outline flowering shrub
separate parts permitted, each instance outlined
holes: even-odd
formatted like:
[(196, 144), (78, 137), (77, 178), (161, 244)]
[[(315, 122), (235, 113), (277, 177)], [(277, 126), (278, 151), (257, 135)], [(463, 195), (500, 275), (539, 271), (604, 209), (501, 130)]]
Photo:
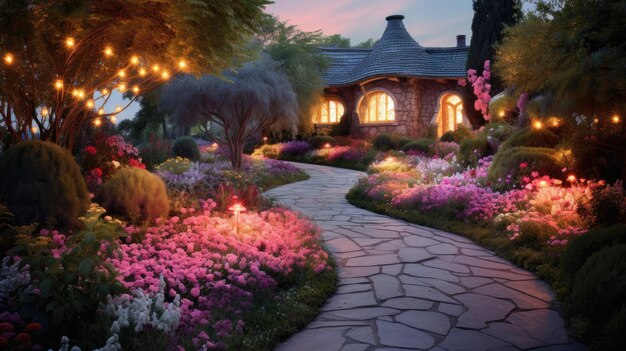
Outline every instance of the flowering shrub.
[(86, 178), (88, 187), (90, 191), (95, 193), (102, 183), (110, 178), (114, 172), (124, 166), (128, 166), (140, 168), (146, 168), (139, 156), (139, 151), (135, 146), (128, 142), (120, 135), (106, 135), (101, 132), (95, 135), (93, 144), (86, 146), (84, 149), (82, 161), (83, 171)]
[(467, 72), (467, 82), (462, 79), (458, 80), (459, 85), (464, 86), (469, 82), (473, 88), (473, 92), (477, 99), (474, 104), (475, 110), (480, 111), (486, 121), (490, 121), (489, 107), (491, 86), (489, 83), (491, 77), (490, 66), (490, 60), (486, 60), (484, 64), (482, 76), (478, 76), (476, 69), (469, 69)]
[[(189, 217), (182, 219), (174, 217), (155, 226), (144, 228), (131, 226), (126, 229), (130, 240), (121, 246), (121, 256), (109, 260), (119, 271), (119, 279), (128, 289), (142, 289), (144, 293), (158, 293), (163, 280), (166, 300), (173, 303), (180, 296), (180, 319), (179, 330), (185, 334), (196, 335), (200, 346), (208, 343), (217, 344), (243, 327), (242, 313), (250, 307), (256, 294), (263, 290), (263, 294), (269, 294), (277, 285), (279, 280), (285, 279), (298, 270), (309, 269), (318, 272), (329, 268), (326, 262), (328, 257), (318, 242), (319, 230), (310, 222), (289, 211), (280, 209), (258, 213), (244, 213), (239, 216), (239, 233), (235, 232), (232, 219), (210, 216), (215, 203), (209, 199), (198, 214), (191, 208)], [(208, 334), (198, 334), (199, 328), (206, 330)]]
[(459, 151), (459, 145), (455, 142), (438, 142), (431, 145), (432, 150), (432, 155), (437, 158), (443, 158), (450, 157), (457, 154)]
[(304, 155), (313, 148), (308, 142), (304, 141), (291, 141), (284, 143), (280, 144), (280, 149), (279, 156), (280, 158), (299, 157)]

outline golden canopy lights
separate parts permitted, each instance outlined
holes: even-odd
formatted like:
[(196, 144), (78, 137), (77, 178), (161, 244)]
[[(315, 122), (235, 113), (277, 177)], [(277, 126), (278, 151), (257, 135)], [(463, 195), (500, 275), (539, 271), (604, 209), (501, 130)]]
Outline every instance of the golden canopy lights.
[(67, 37), (65, 41), (65, 46), (69, 48), (73, 48), (76, 44), (75, 39), (71, 37)]
[(112, 48), (107, 46), (106, 48), (105, 46), (104, 52), (105, 56), (109, 57), (113, 56), (113, 52), (114, 53)]
[(113, 123), (116, 123), (116, 117), (115, 115), (111, 115), (110, 117), (110, 121)]
[(139, 57), (135, 55), (131, 56), (130, 60), (131, 64), (135, 65), (139, 64)]
[(147, 73), (147, 72), (144, 68), (140, 68), (138, 72), (139, 74), (139, 76), (144, 77)]
[(106, 95), (109, 94), (109, 90), (105, 88), (106, 89), (102, 89), (101, 92), (102, 95)]
[(86, 107), (91, 108), (95, 107), (94, 106), (94, 101), (90, 99), (90, 101), (89, 99), (86, 103)]
[(93, 123), (95, 127), (100, 127), (102, 123), (101, 119), (99, 118), (95, 118), (97, 119), (94, 119)]
[(118, 113), (122, 111), (122, 107), (118, 105), (116, 105), (115, 109), (116, 113)]
[(72, 91), (72, 95), (77, 98), (80, 99), (84, 98), (85, 97), (85, 93), (84, 90), (80, 89), (73, 89)]
[(118, 76), (122, 78), (125, 78), (126, 77), (126, 73), (125, 70), (121, 70), (118, 72)]
[(41, 116), (46, 117), (49, 115), (49, 109), (46, 107), (42, 107), (40, 111)]
[(127, 89), (126, 85), (124, 83), (120, 83), (117, 88), (120, 92), (124, 93)]
[(619, 116), (617, 115), (613, 115), (611, 119), (612, 122), (616, 124), (620, 123), (621, 120)]
[(185, 60), (180, 60), (178, 63), (178, 67), (182, 70), (184, 70), (187, 66), (187, 64)]
[(140, 90), (138, 86), (136, 85), (134, 86), (133, 86), (132, 90), (135, 95), (139, 94)]
[(161, 67), (157, 64), (156, 64), (152, 66), (152, 70), (155, 72), (159, 72), (160, 68)]
[(54, 83), (54, 87), (58, 90), (62, 89), (64, 85), (63, 81), (61, 80), (56, 80)]
[(103, 115), (105, 112), (103, 108), (99, 108), (97, 112), (99, 116), (100, 115)]
[(543, 127), (543, 123), (540, 121), (534, 121), (533, 124), (533, 128), (536, 129), (542, 129)]
[(161, 77), (165, 80), (169, 79), (170, 77), (170, 75), (168, 71), (164, 71), (161, 73)]
[(10, 65), (11, 64), (14, 62), (14, 56), (12, 54), (8, 53), (6, 55), (5, 53), (4, 59), (5, 63)]

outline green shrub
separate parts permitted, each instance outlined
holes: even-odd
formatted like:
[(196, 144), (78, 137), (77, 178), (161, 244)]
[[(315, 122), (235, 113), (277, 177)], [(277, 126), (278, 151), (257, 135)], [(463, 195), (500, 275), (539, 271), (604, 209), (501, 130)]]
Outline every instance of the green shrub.
[(407, 137), (401, 136), (403, 137), (398, 137), (396, 140), (397, 149), (400, 150), (407, 144), (413, 141), (414, 139)]
[(447, 131), (440, 137), (440, 141), (450, 142), (454, 142), (458, 144), (465, 140), (469, 138), (473, 138), (474, 134), (471, 130), (466, 127), (462, 125), (458, 125), (456, 130), (452, 131)]
[(505, 149), (522, 146), (526, 147), (545, 148), (554, 148), (559, 142), (559, 137), (551, 131), (545, 128), (537, 129), (530, 127), (525, 127), (514, 132), (504, 141), (500, 147), (500, 149)]
[(333, 146), (336, 145), (336, 139), (330, 136), (318, 135), (320, 136), (315, 136), (311, 137), (308, 141), (314, 149), (319, 149), (323, 148), (326, 144), (329, 144)]
[[(507, 178), (511, 182), (505, 185), (509, 187), (520, 184), (521, 178), (531, 171), (539, 172), (540, 175), (547, 175), (554, 178), (559, 178), (562, 174), (561, 170), (563, 166), (559, 156), (555, 149), (535, 147), (519, 147), (505, 148), (501, 147), (496, 154), (488, 172), (488, 181), (495, 185), (502, 184)], [(525, 162), (528, 166), (522, 169), (519, 165)]]
[(524, 221), (519, 224), (519, 236), (515, 243), (522, 246), (536, 250), (539, 250), (547, 245), (550, 237), (557, 235), (556, 229), (545, 223), (530, 221)]
[(419, 138), (421, 139), (416, 139), (406, 144), (402, 149), (405, 152), (411, 151), (416, 152), (420, 152), (428, 155), (431, 151), (432, 145), (436, 142), (432, 139), (424, 138)]
[(196, 141), (191, 137), (181, 137), (176, 140), (173, 145), (173, 150), (174, 156), (178, 156), (189, 159), (193, 161), (199, 161), (201, 156)]
[(178, 175), (182, 174), (190, 169), (193, 163), (188, 159), (180, 157), (174, 157), (176, 158), (171, 158), (160, 164), (155, 167), (155, 171), (168, 172), (173, 173)]
[(330, 134), (330, 135), (334, 137), (337, 136), (346, 136), (350, 135), (351, 125), (351, 116), (348, 114), (344, 114), (340, 119), (339, 123), (335, 124), (331, 127)]
[(103, 184), (99, 194), (99, 199), (104, 207), (111, 212), (122, 215), (134, 222), (149, 222), (159, 217), (163, 217), (168, 215), (170, 207), (169, 200), (166, 194), (166, 188), (162, 179), (156, 175), (143, 169), (132, 167), (126, 167), (115, 173), (110, 180)]
[(252, 154), (253, 157), (264, 157), (274, 159), (278, 159), (278, 158), (280, 154), (280, 144), (266, 144), (254, 150)]
[(616, 350), (614, 351), (622, 350), (626, 344), (626, 333), (623, 331), (626, 331), (626, 304), (623, 304), (621, 309), (616, 313), (606, 325), (604, 329), (604, 336), (607, 341), (607, 345), (606, 346), (608, 350)]
[(467, 138), (460, 144), (459, 149), (459, 160), (463, 165), (470, 166), (476, 166), (478, 161), (478, 160), (491, 154), (491, 149), (487, 141), (486, 137), (482, 136), (475, 138)]
[(454, 142), (454, 131), (450, 131), (452, 130), (445, 132), (439, 139), (440, 141), (449, 142)]
[(572, 302), (577, 311), (589, 318), (593, 325), (598, 326), (605, 325), (626, 301), (626, 245), (616, 245), (611, 247), (606, 247), (592, 255), (575, 275), (571, 295)]
[(391, 135), (387, 134), (379, 134), (372, 140), (372, 144), (375, 149), (381, 151), (386, 151), (393, 150), (397, 149), (397, 141), (395, 137)]
[(566, 248), (560, 259), (560, 268), (563, 277), (567, 282), (571, 283), (573, 278), (576, 273), (585, 263), (590, 256), (606, 247), (622, 244), (626, 244), (626, 225), (622, 224), (609, 227), (598, 227), (591, 230), (587, 233), (573, 239)]
[(146, 166), (148, 170), (153, 170), (155, 166), (160, 164), (164, 162), (168, 159), (173, 156), (173, 149), (170, 140), (154, 138), (147, 143), (143, 144), (139, 146), (139, 155)]
[(507, 123), (503, 122), (489, 122), (479, 134), (485, 135), (485, 138), (490, 137), (500, 142), (505, 140), (516, 130), (513, 126)]
[(597, 225), (610, 225), (625, 221), (624, 220), (624, 208), (626, 205), (626, 200), (623, 186), (619, 182), (614, 185), (608, 185), (604, 187), (594, 189), (592, 198), (589, 204), (593, 221)]
[(19, 143), (0, 155), (0, 199), (13, 213), (16, 224), (25, 225), (34, 222), (44, 223), (49, 222), (55, 222), (59, 228), (66, 228), (77, 222), (77, 218), (86, 211), (90, 202), (87, 187), (79, 167), (74, 158), (68, 151), (53, 143), (37, 141)]

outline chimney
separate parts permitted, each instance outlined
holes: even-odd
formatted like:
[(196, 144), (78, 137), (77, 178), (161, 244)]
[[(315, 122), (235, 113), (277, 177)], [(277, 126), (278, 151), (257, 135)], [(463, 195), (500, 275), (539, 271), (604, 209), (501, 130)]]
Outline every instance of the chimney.
[(457, 47), (466, 47), (466, 36), (464, 35), (458, 35), (456, 36), (457, 42)]
[(406, 17), (403, 15), (391, 15), (386, 17), (386, 21), (390, 21), (397, 20), (401, 21)]

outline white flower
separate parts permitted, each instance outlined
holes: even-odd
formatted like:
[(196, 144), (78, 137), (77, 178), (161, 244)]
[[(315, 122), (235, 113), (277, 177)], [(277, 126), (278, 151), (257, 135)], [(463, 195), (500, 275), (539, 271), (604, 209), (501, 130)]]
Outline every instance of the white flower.
[(116, 167), (116, 169), (120, 167), (120, 162), (114, 160), (110, 162), (112, 163), (110, 164), (112, 164), (115, 169)]

